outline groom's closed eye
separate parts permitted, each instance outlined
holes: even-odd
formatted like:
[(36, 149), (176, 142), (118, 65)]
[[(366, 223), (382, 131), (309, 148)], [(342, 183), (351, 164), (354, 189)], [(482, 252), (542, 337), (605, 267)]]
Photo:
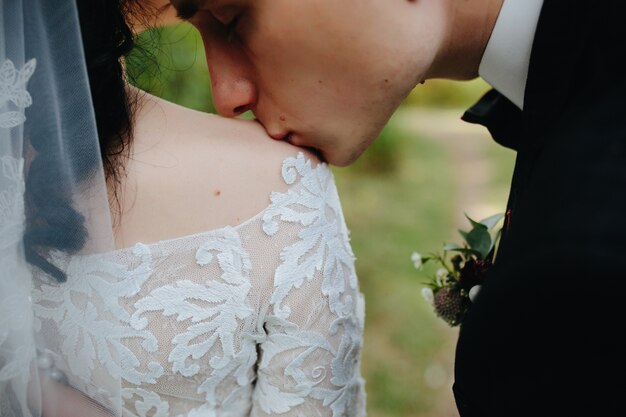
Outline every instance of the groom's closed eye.
[[(207, 11), (211, 1), (207, 0), (170, 0), (171, 3), (176, 10), (179, 18), (183, 20), (190, 20), (196, 16), (202, 11)], [(229, 38), (233, 38), (240, 16), (237, 7), (229, 6), (221, 7), (211, 12), (216, 20), (220, 22), (225, 28)]]

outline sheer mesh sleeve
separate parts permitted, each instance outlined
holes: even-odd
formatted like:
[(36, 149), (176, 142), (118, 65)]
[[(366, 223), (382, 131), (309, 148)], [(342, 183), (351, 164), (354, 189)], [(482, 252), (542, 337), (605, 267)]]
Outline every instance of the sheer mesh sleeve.
[[(73, 256), (67, 259), (68, 280), (62, 286), (41, 281), (32, 292), (37, 320), (56, 331), (47, 345), (54, 348), (54, 366), (71, 376), (70, 384), (94, 399), (114, 397), (121, 388), (123, 415), (130, 417), (197, 417), (300, 416), (365, 416), (363, 382), (359, 370), (363, 328), (363, 304), (354, 268), (354, 260), (332, 174), (325, 163), (314, 166), (302, 154), (285, 160), (281, 171), (288, 189), (272, 194), (269, 207), (240, 225), (150, 244), (138, 243), (132, 247), (101, 255)], [(120, 388), (102, 390), (108, 374), (122, 379)], [(83, 358), (81, 369), (71, 369), (75, 357)]]
[(363, 300), (359, 291), (354, 266), (354, 260), (332, 174), (326, 165), (313, 166), (302, 156), (284, 161), (283, 176), (288, 183), (300, 183), (287, 192), (272, 194), (272, 204), (263, 216), (263, 230), (270, 236), (279, 232), (281, 228), (292, 227), (293, 241), (281, 250), (281, 263), (275, 272), (272, 292), (267, 304), (267, 313), (264, 323), (266, 337), (260, 343), (256, 385), (253, 397), (253, 416), (283, 415), (288, 416), (365, 416), (364, 399), (364, 385), (359, 370), (363, 328)]

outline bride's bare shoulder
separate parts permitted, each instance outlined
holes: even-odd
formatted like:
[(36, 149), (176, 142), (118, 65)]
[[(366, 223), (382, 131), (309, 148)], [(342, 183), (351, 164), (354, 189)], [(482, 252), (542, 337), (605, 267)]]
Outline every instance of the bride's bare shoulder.
[(123, 213), (117, 232), (119, 246), (128, 246), (139, 241), (147, 243), (200, 232), (243, 222), (263, 210), (269, 203), (269, 197), (272, 192), (285, 190), (288, 186), (282, 176), (282, 161), (303, 151), (313, 163), (319, 162), (313, 153), (270, 138), (259, 123), (248, 120), (229, 119), (188, 109), (145, 94), (141, 100), (136, 116), (132, 149), (126, 169), (126, 177), (121, 195)]
[[(146, 96), (137, 120), (135, 134), (138, 144), (166, 149), (173, 153), (191, 158), (188, 162), (200, 162), (203, 167), (209, 171), (208, 162), (219, 163), (226, 160), (229, 166), (245, 166), (248, 170), (256, 168), (273, 167), (288, 157), (302, 151), (311, 159), (316, 161), (317, 157), (312, 153), (284, 142), (271, 139), (259, 123), (252, 120), (230, 119), (189, 109), (152, 96)], [(202, 152), (202, 160), (198, 161), (193, 157)]]

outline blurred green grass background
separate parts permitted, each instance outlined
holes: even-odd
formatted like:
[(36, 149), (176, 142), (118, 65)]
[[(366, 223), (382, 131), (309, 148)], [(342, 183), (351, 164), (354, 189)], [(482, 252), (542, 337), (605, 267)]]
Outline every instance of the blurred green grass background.
[[(416, 271), (410, 260), (411, 251), (427, 252), (438, 250), (444, 241), (457, 241), (456, 229), (466, 226), (459, 221), (468, 207), (489, 207), (500, 211), (504, 209), (514, 158), (513, 153), (498, 146), (481, 130), (465, 130), (464, 124), (458, 120), (463, 111), (487, 91), (488, 86), (480, 80), (461, 83), (434, 80), (418, 87), (411, 94), (372, 147), (351, 167), (334, 170), (351, 236), (361, 286), (366, 298), (366, 330), (363, 357), (363, 373), (367, 381), (368, 415), (372, 417), (440, 417), (457, 416), (451, 391), (454, 348), (457, 332), (435, 317), (430, 306), (420, 297), (421, 284), (433, 270)], [(129, 78), (138, 87), (170, 101), (201, 111), (214, 112), (210, 94), (210, 83), (201, 40), (191, 26), (182, 24), (145, 32), (138, 41), (138, 49), (126, 59)]]

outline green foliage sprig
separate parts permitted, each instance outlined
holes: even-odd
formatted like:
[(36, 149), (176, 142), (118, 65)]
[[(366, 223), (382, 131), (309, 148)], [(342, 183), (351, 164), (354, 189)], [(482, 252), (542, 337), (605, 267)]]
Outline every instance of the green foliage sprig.
[(459, 326), (484, 282), (486, 273), (493, 264), (497, 246), (502, 231), (501, 227), (497, 228), (505, 214), (498, 214), (478, 222), (466, 215), (472, 227), (469, 231), (459, 230), (460, 235), (464, 238), (462, 244), (450, 243), (443, 244), (443, 251), (438, 253), (431, 253), (424, 257), (416, 251), (410, 256), (415, 266), (419, 271), (426, 263), (436, 263), (440, 267), (435, 275), (431, 277), (422, 290), (423, 297), (433, 305), (436, 314), (451, 326)]

